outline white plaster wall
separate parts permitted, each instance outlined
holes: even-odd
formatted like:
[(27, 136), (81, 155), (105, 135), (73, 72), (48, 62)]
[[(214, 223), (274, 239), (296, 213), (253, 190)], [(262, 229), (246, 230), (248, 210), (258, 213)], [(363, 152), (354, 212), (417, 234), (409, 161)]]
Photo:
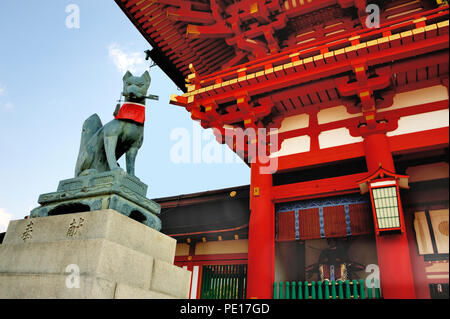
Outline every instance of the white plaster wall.
[(409, 116), (401, 117), (398, 122), (398, 128), (395, 130), (387, 133), (387, 136), (394, 136), (416, 132), (428, 130), (445, 127), (449, 127), (449, 110), (447, 109), (418, 114)]
[(445, 100), (449, 98), (448, 92), (446, 87), (442, 85), (438, 85), (430, 87), (414, 90), (397, 94), (394, 97), (392, 106), (379, 110), (379, 113), (412, 106), (435, 102)]
[(347, 128), (343, 127), (344, 128), (340, 128), (332, 130), (321, 132), (319, 135), (319, 144), (321, 149), (339, 146), (349, 144), (361, 142), (363, 141), (363, 137), (355, 137), (351, 136)]
[(270, 157), (272, 158), (289, 155), (299, 153), (308, 152), (310, 149), (310, 137), (306, 135), (302, 135), (304, 136), (300, 136), (287, 139), (283, 141), (280, 150), (271, 154)]
[(193, 269), (191, 277), (191, 284), (192, 282), (190, 293), (190, 299), (197, 299), (197, 295), (199, 280), (199, 271), (200, 267), (198, 266), (194, 266)]
[(287, 117), (282, 121), (280, 129), (279, 128), (278, 133), (304, 128), (307, 128), (309, 125), (309, 115), (307, 114), (298, 114), (300, 115), (296, 115), (288, 117)]

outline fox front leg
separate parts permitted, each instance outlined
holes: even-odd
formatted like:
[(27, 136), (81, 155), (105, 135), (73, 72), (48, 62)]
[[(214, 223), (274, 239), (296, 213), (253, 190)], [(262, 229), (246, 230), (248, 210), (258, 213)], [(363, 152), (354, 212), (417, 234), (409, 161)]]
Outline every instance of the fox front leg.
[(106, 156), (108, 164), (109, 167), (111, 171), (113, 170), (120, 169), (120, 168), (117, 163), (116, 154), (116, 149), (117, 145), (118, 137), (117, 135), (113, 136), (106, 136), (105, 134), (104, 139), (104, 144)]
[(143, 143), (143, 134), (141, 134), (141, 135), (138, 139), (130, 148), (126, 153), (126, 159), (127, 173), (133, 176), (135, 176), (135, 162), (138, 150), (139, 150)]
[(127, 151), (126, 156), (126, 163), (127, 173), (133, 176), (135, 176), (135, 162), (138, 150), (138, 148), (136, 147), (132, 147)]

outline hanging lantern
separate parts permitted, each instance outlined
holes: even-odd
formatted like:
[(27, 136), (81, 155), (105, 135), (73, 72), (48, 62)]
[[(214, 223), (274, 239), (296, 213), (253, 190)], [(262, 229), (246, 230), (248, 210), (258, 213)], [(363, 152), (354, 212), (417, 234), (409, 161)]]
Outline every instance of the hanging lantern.
[(409, 188), (408, 183), (409, 176), (395, 174), (380, 167), (376, 172), (358, 183), (362, 194), (370, 192), (376, 234), (391, 232), (404, 232), (405, 230), (402, 207), (400, 197), (399, 188)]

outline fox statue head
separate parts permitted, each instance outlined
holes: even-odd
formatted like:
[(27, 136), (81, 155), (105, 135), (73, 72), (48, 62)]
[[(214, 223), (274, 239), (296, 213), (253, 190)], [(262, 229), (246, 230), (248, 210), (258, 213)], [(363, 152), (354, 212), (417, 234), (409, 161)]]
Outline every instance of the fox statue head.
[(145, 100), (147, 96), (147, 92), (149, 88), (151, 80), (150, 76), (148, 71), (146, 71), (139, 77), (135, 76), (129, 71), (127, 71), (123, 78), (123, 90), (122, 94), (125, 98), (125, 102), (131, 102), (136, 103), (145, 104)]

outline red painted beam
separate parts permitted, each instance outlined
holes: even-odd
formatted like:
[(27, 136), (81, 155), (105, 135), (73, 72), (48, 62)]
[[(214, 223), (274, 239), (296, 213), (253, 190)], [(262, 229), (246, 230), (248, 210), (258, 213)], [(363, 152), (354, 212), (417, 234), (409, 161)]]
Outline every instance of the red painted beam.
[(361, 141), (361, 143), (352, 144), (323, 149), (316, 152), (311, 152), (295, 154), (284, 156), (278, 158), (278, 172), (288, 171), (293, 169), (312, 166), (318, 165), (324, 163), (329, 163), (353, 158), (364, 157), (364, 149)]
[(148, 16), (149, 16), (156, 12), (160, 8), (156, 5), (150, 5), (150, 6), (143, 10), (140, 10), (136, 12), (134, 16), (136, 20), (137, 18), (139, 23), (141, 24), (144, 23), (147, 18), (148, 20)]
[(272, 196), (273, 194), (272, 200), (277, 203), (300, 200), (309, 198), (339, 195), (342, 194), (359, 192), (359, 186), (357, 182), (367, 177), (367, 172), (339, 177), (311, 181), (291, 184), (278, 186), (273, 187)]
[(213, 24), (215, 21), (211, 13), (192, 10), (184, 8), (177, 9), (173, 8), (166, 9), (167, 15), (170, 20), (183, 22), (188, 23), (211, 24)]
[(430, 150), (449, 146), (449, 128), (447, 127), (418, 132), (389, 137), (389, 142), (391, 149), (392, 153), (395, 155), (421, 151), (426, 151)]
[[(204, 255), (182, 256), (176, 256), (174, 261), (179, 263), (186, 262), (192, 262), (196, 264), (204, 264), (201, 262), (210, 263), (213, 261), (223, 261), (222, 264), (233, 263), (233, 261), (240, 261), (243, 263), (247, 263), (248, 257), (248, 253), (233, 253), (231, 254), (216, 254)], [(218, 265), (221, 263), (217, 263)]]
[(232, 30), (228, 27), (227, 27), (225, 23), (217, 23), (213, 25), (203, 26), (193, 25), (191, 24), (187, 26), (186, 35), (190, 38), (223, 38), (232, 36), (233, 34)]

